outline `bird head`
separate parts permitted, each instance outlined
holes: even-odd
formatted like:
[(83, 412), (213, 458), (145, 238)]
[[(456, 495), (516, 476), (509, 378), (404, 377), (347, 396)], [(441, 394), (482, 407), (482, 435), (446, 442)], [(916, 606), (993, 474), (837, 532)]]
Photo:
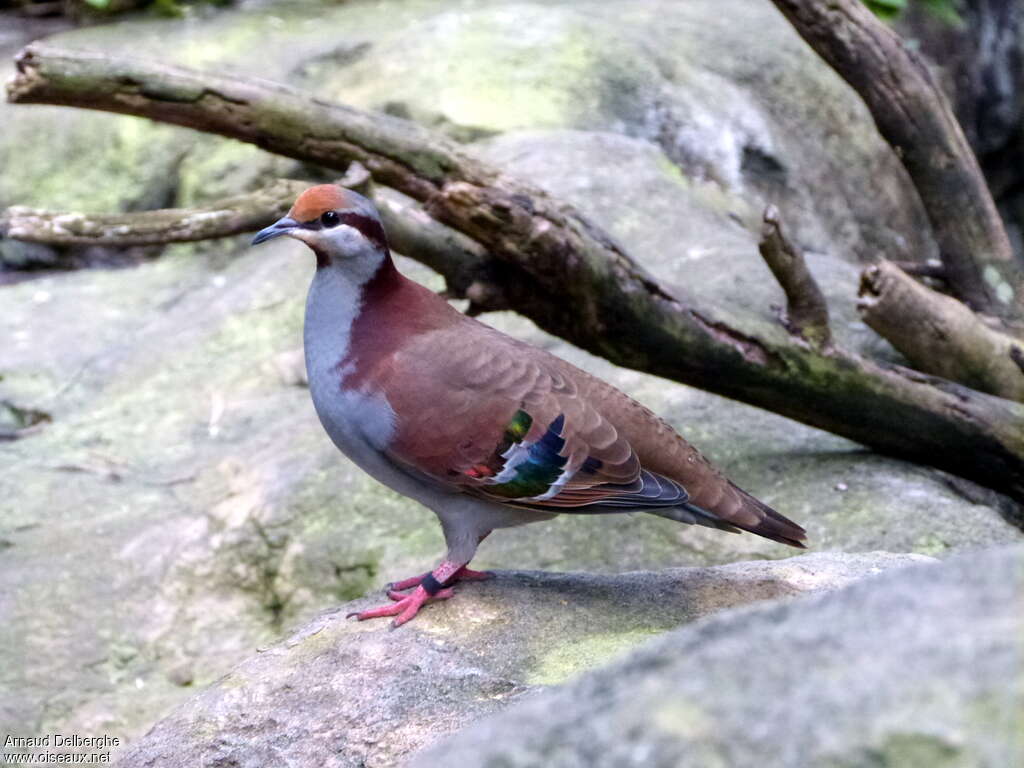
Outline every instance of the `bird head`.
[(333, 184), (313, 186), (301, 194), (287, 214), (276, 222), (257, 233), (251, 244), (255, 245), (280, 236), (287, 236), (302, 241), (316, 253), (318, 267), (338, 266), (344, 269), (373, 272), (388, 256), (387, 240), (380, 217), (373, 203), (358, 193)]

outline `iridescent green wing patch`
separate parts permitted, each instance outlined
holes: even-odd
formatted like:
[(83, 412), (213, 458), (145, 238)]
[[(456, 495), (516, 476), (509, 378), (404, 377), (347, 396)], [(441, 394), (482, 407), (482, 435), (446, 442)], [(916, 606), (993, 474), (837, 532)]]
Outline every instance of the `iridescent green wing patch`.
[(565, 425), (564, 415), (559, 415), (550, 425), (542, 437), (534, 442), (524, 440), (533, 424), (532, 416), (520, 408), (506, 426), (502, 440), (486, 463), (471, 468), (468, 473), (474, 477), (485, 479), (488, 494), (514, 499), (531, 498), (544, 495), (563, 473), (567, 457), (560, 454), (566, 442), (561, 434)]

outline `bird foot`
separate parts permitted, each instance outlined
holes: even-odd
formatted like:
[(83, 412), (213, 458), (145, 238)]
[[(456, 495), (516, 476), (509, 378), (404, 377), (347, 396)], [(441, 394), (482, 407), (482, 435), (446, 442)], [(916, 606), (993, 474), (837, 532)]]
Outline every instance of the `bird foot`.
[(453, 596), (454, 592), (451, 588), (443, 588), (432, 596), (421, 586), (417, 586), (413, 592), (408, 594), (402, 594), (393, 590), (388, 590), (388, 596), (395, 602), (372, 609), (348, 614), (346, 618), (354, 617), (360, 621), (388, 616), (396, 616), (392, 622), (393, 627), (400, 626), (416, 616), (420, 608), (429, 601), (447, 599)]
[[(483, 581), (494, 577), (493, 573), (486, 571), (481, 571), (473, 570), (463, 566), (456, 571), (450, 578), (447, 583), (451, 583), (459, 581)], [(421, 575), (412, 577), (399, 581), (388, 584), (389, 596), (392, 591), (403, 591), (420, 585), (422, 581), (430, 572)]]
[[(444, 561), (436, 571), (388, 584), (387, 595), (394, 603), (363, 611), (350, 613), (347, 617), (355, 617), (358, 621), (394, 615), (393, 626), (397, 627), (412, 619), (423, 605), (433, 600), (447, 599), (453, 596), (452, 583), (459, 581), (474, 581), (485, 580), (493, 577), (493, 573), (472, 570), (464, 566), (459, 567), (448, 561)], [(410, 594), (403, 591), (411, 588), (415, 588)]]

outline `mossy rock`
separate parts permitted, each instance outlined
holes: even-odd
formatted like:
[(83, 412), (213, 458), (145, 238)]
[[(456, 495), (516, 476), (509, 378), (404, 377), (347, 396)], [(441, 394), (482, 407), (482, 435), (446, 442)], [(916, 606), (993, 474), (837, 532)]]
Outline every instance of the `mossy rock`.
[(835, 589), (885, 570), (927, 559), (876, 553), (869, 555), (810, 555), (779, 563), (747, 563), (703, 569), (676, 569), (615, 575), (504, 572), (487, 582), (461, 585), (454, 599), (426, 607), (413, 622), (391, 632), (384, 621), (360, 623), (345, 618), (345, 613), (370, 607), (372, 600), (361, 600), (319, 617), (278, 644), (247, 659), (224, 678), (182, 704), (122, 754), (117, 763), (124, 766), (269, 765), (286, 758), (309, 765), (395, 765), (438, 738), (528, 697), (544, 686), (560, 684), (620, 657), (657, 635), (683, 623), (749, 603)]
[[(3, 294), (0, 400), (49, 413), (54, 420), (32, 436), (0, 447), (0, 605), (9, 619), (0, 630), (2, 687), (19, 695), (0, 697), (8, 731), (139, 733), (193, 687), (213, 681), (254, 648), (333, 604), (431, 566), (443, 551), (440, 531), (431, 513), (377, 485), (340, 456), (321, 431), (305, 391), (280, 375), (274, 362), (300, 346), (303, 294), (314, 267), (300, 245), (280, 242), (249, 252), (240, 240), (176, 248), (137, 268), (56, 274), (0, 289)], [(537, 94), (550, 105), (521, 120), (438, 122), (474, 143), (468, 148), (578, 204), (585, 214), (617, 236), (659, 278), (765, 333), (780, 333), (769, 305), (781, 298), (753, 250), (760, 195), (726, 174), (737, 154), (687, 159), (625, 118), (642, 100), (607, 104), (566, 98), (598, 77), (608, 52), (581, 49), (587, 34), (612, 46), (610, 20), (616, 13), (637, 72), (655, 61), (665, 81), (684, 82), (676, 55), (714, 61), (717, 74), (700, 87), (735, 76), (744, 111), (734, 120), (712, 100), (705, 106), (731, 137), (757, 115), (760, 146), (788, 124), (752, 102), (747, 81), (765, 61), (743, 54), (733, 70), (709, 53), (722, 20), (709, 3), (505, 4), (494, 1), (466, 10), (466, 27), (485, 29), (497, 55), (513, 62), (518, 38), (498, 39), (518, 12), (552, 14), (536, 28), (537, 41), (579, 40), (564, 53), (540, 44), (521, 72), (504, 74), (488, 92), (504, 104), (554, 56), (568, 80)], [(741, 484), (808, 527), (813, 546), (833, 550), (889, 549), (941, 554), (1022, 537), (993, 504), (966, 501), (938, 473), (868, 454), (854, 444), (741, 404), (613, 366), (544, 334), (524, 319), (500, 312), (485, 320), (604, 377), (662, 414)], [(442, 36), (455, 11), (442, 0), (391, 2), (385, 15), (375, 3), (277, 5), (217, 13), (202, 24), (146, 20), (91, 27), (57, 39), (71, 46), (137, 51), (192, 66), (231, 68), (299, 82), (326, 96), (363, 71), (369, 79), (351, 94), (372, 107), (398, 102), (402, 67), (419, 67), (425, 78), (446, 79), (445, 60), (417, 43), (403, 64), (401, 43), (418, 29), (433, 30), (438, 48), (459, 42)], [(127, 118), (42, 107), (0, 106), (0, 155), (25, 171), (4, 175), (0, 202), (96, 210), (203, 201), (276, 175), (317, 174), (243, 145)], [(692, 529), (646, 515), (564, 517), (494, 535), (480, 548), (481, 567), (619, 571), (785, 557), (792, 551), (763, 539)], [(837, 335), (859, 350), (874, 343), (852, 311), (855, 252), (870, 241), (859, 223), (812, 261), (837, 314)], [(899, 192), (855, 211), (904, 235), (918, 231), (886, 217), (909, 216), (879, 139), (866, 134), (846, 161), (858, 184), (892, 183)], [(756, 10), (726, 40), (781, 34), (781, 67), (813, 61), (773, 11)], [(863, 111), (828, 73), (817, 103), (853, 115), (850, 130), (867, 130)], [(635, 630), (623, 625), (591, 646), (595, 658)], [(664, 35), (640, 46), (655, 9), (664, 14)], [(773, 155), (796, 163), (804, 144), (771, 144)], [(808, 221), (826, 231), (839, 224), (811, 205)], [(804, 113), (810, 145), (830, 129)], [(405, 261), (401, 268), (437, 289), (440, 280)], [(539, 118), (568, 106), (577, 111), (554, 123)], [(542, 670), (565, 666), (557, 653)], [(535, 129), (492, 136), (515, 125)], [(472, 89), (468, 74), (452, 87)]]
[(1021, 652), (1024, 635), (1024, 549), (1019, 546), (966, 554), (946, 562), (897, 569), (844, 589), (782, 604), (768, 604), (722, 614), (663, 635), (626, 658), (486, 718), (408, 763), (418, 767), (467, 763), (512, 767), (551, 764), (569, 766), (706, 766), (783, 765), (798, 768), (999, 768), (1024, 762)]

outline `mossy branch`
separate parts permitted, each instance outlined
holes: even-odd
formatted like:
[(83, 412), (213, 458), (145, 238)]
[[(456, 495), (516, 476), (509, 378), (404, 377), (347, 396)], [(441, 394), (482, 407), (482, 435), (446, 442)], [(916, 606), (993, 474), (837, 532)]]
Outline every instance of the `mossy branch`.
[[(11, 102), (62, 104), (138, 115), (244, 140), (291, 157), (341, 170), (353, 159), (366, 165), (376, 182), (395, 188), (423, 204), (430, 215), (482, 245), (479, 256), (502, 291), (501, 303), (534, 320), (540, 327), (611, 361), (747, 402), (844, 436), (884, 452), (958, 473), (1024, 500), (1024, 406), (904, 368), (880, 365), (835, 348), (816, 348), (788, 337), (747, 333), (716, 318), (714, 311), (685, 304), (643, 270), (615, 241), (571, 207), (464, 154), (445, 139), (406, 121), (332, 105), (269, 83), (207, 75), (149, 63), (32, 45), (18, 57), (18, 74), (7, 90)], [(460, 267), (449, 258), (433, 262), (449, 277)]]
[(383, 115), (373, 115), (317, 99), (273, 82), (219, 76), (181, 68), (95, 52), (69, 50), (36, 43), (24, 48), (15, 59), (17, 74), (7, 85), (7, 100), (13, 103), (48, 103), (137, 115), (251, 143), (275, 153), (344, 172), (352, 159), (363, 164), (377, 181), (422, 200), (450, 178), (487, 183), (479, 166), (450, 141), (408, 121)]
[(1014, 258), (1011, 245), (982, 172), (943, 92), (922, 60), (904, 44), (897, 34), (874, 16), (861, 0), (772, 0), (798, 32), (819, 55), (858, 92), (869, 109), (880, 132), (896, 152), (911, 177), (923, 203), (937, 241), (950, 291), (976, 311), (1012, 319), (1024, 316), (1024, 265)]

